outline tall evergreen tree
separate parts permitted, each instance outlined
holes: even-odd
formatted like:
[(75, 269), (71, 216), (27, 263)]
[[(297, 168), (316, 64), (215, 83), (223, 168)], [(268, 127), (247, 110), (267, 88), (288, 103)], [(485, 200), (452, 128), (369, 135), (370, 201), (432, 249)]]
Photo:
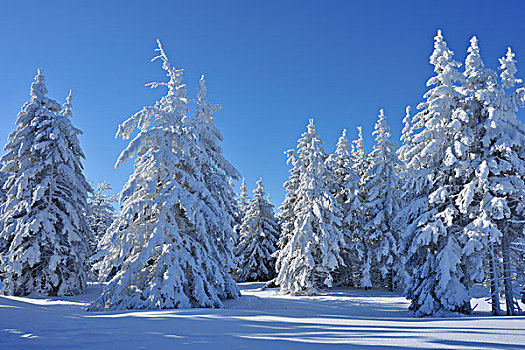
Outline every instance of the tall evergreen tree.
[(233, 230), (233, 224), (237, 215), (237, 205), (234, 191), (229, 184), (230, 179), (238, 180), (241, 176), (238, 171), (224, 156), (220, 144), (223, 140), (223, 136), (213, 123), (214, 113), (223, 107), (211, 103), (206, 100), (207, 89), (204, 74), (200, 79), (197, 94), (195, 115), (193, 119), (185, 119), (190, 140), (196, 139), (197, 147), (188, 149), (200, 168), (199, 178), (205, 185), (211, 197), (210, 202), (212, 208), (216, 207), (217, 220), (208, 221), (208, 233), (215, 236), (217, 247), (225, 266), (234, 267), (233, 246), (235, 242), (235, 234)]
[(9, 295), (24, 295), (32, 293), (38, 293), (50, 295), (71, 295), (81, 293), (85, 287), (86, 269), (85, 262), (90, 253), (87, 243), (90, 228), (85, 217), (87, 206), (87, 195), (91, 189), (84, 176), (81, 161), (84, 156), (79, 144), (78, 135), (83, 134), (71, 124), (71, 94), (68, 98), (61, 115), (61, 107), (57, 102), (47, 97), (46, 81), (40, 68), (31, 87), (31, 100), (23, 105), (16, 122), (16, 130), (10, 134), (5, 148), (6, 152), (1, 161), (5, 164), (3, 169), (9, 176), (4, 188), (7, 192), (7, 198), (0, 209), (0, 275), (4, 284), (3, 293)]
[[(473, 81), (465, 87), (469, 93), (471, 109), (476, 113), (476, 146), (471, 148), (470, 158), (477, 162), (472, 166), (475, 171), (471, 181), (465, 185), (458, 202), (471, 221), (466, 228), (471, 235), (476, 236), (484, 243), (488, 263), (486, 268), (491, 291), (492, 313), (500, 316), (500, 294), (504, 294), (507, 315), (514, 315), (520, 312), (516, 297), (523, 286), (515, 286), (522, 252), (514, 248), (518, 242), (525, 238), (525, 206), (523, 202), (525, 195), (524, 177), (525, 173), (525, 126), (515, 117), (519, 106), (523, 106), (524, 90), (515, 87), (522, 81), (514, 77), (516, 71), (514, 55), (509, 48), (506, 56), (500, 59), (500, 79), (498, 83), (492, 71), (484, 70), (481, 59), (469, 59), (474, 63), (465, 73)], [(479, 56), (477, 41), (472, 39), (469, 58)]]
[(352, 167), (357, 176), (358, 184), (355, 197), (350, 210), (350, 215), (347, 214), (346, 221), (350, 226), (352, 234), (351, 243), (349, 249), (357, 255), (357, 260), (360, 264), (355, 268), (358, 272), (356, 276), (359, 280), (358, 285), (368, 290), (372, 285), (370, 277), (371, 259), (371, 255), (366, 251), (367, 247), (364, 243), (365, 238), (364, 233), (364, 227), (366, 223), (365, 213), (363, 209), (363, 203), (366, 201), (367, 195), (365, 186), (367, 179), (370, 163), (369, 156), (366, 152), (364, 142), (362, 131), (362, 127), (358, 126), (358, 138), (353, 141), (351, 157), (353, 162)]
[(418, 131), (411, 139), (411, 149), (407, 152), (412, 155), (407, 166), (411, 168), (410, 185), (418, 194), (402, 214), (406, 219), (406, 229), (402, 235), (401, 254), (406, 254), (408, 258), (406, 264), (411, 276), (405, 294), (411, 301), (410, 309), (420, 316), (442, 314), (453, 312), (470, 313), (469, 277), (466, 273), (464, 248), (468, 239), (464, 232), (454, 199), (463, 181), (463, 172), (467, 163), (463, 162), (472, 135), (466, 127), (468, 123), (468, 115), (462, 108), (462, 95), (457, 83), (463, 81), (463, 77), (457, 69), (461, 64), (453, 60), (453, 53), (447, 46), (439, 30), (429, 62), (434, 65), (435, 76), (429, 79), (427, 86), (434, 86), (423, 96), (427, 99), (417, 107), (422, 110), (415, 116), (414, 130)]
[[(363, 228), (365, 251), (369, 254), (372, 264), (373, 272), (376, 276), (372, 281), (393, 290), (397, 276), (394, 271), (394, 266), (397, 261), (397, 249), (398, 233), (394, 223), (394, 219), (399, 209), (400, 181), (397, 173), (400, 163), (396, 153), (396, 146), (390, 139), (390, 131), (382, 108), (373, 133), (376, 137), (376, 143), (370, 156), (370, 166), (367, 176), (367, 181), (364, 185), (367, 195), (366, 200), (363, 204), (363, 208), (367, 221)], [(365, 278), (371, 279), (370, 275)]]
[(237, 196), (237, 203), (239, 210), (240, 208), (241, 213), (245, 213), (247, 211), (248, 203), (250, 199), (247, 193), (246, 182), (245, 184), (245, 179), (243, 176), (241, 184), (240, 191), (240, 192)]
[(345, 129), (339, 139), (337, 144), (335, 153), (330, 155), (327, 162), (334, 177), (333, 187), (332, 192), (335, 198), (340, 202), (342, 209), (342, 230), (344, 235), (345, 245), (342, 247), (341, 254), (345, 265), (339, 267), (334, 274), (334, 285), (343, 286), (359, 286), (358, 280), (360, 264), (358, 255), (355, 248), (355, 231), (356, 210), (361, 207), (358, 195), (360, 180), (352, 167), (353, 163), (351, 155), (351, 145), (347, 138)]
[(279, 252), (277, 264), (279, 267), (277, 281), (282, 293), (297, 295), (311, 295), (317, 293), (320, 288), (332, 286), (333, 278), (333, 271), (343, 262), (340, 254), (341, 248), (344, 244), (344, 238), (341, 228), (341, 220), (342, 212), (341, 207), (330, 191), (333, 177), (325, 162), (327, 157), (321, 141), (315, 131), (314, 120), (310, 120), (307, 131), (298, 142), (297, 177), (297, 187), (295, 191), (295, 200), (292, 204), (295, 218), (292, 230), (286, 244)]
[(462, 221), (470, 240), (469, 248), (472, 252), (468, 272), (473, 280), (484, 280), (483, 262), (484, 254), (487, 258), (486, 268), (491, 292), (492, 311), (494, 315), (500, 315), (500, 287), (501, 281), (499, 277), (501, 270), (499, 266), (498, 250), (493, 240), (493, 234), (479, 225), (478, 219), (471, 223), (473, 217), (479, 217), (479, 205), (482, 198), (479, 194), (481, 189), (478, 180), (479, 169), (483, 160), (484, 147), (481, 142), (482, 128), (479, 127), (485, 118), (485, 104), (483, 100), (497, 79), (496, 73), (485, 67), (481, 57), (477, 39), (475, 36), (471, 38), (465, 63), (464, 75), (465, 79), (462, 85), (464, 98), (463, 105), (469, 116), (469, 126), (472, 130), (473, 136), (468, 151), (466, 161), (470, 163), (466, 168), (464, 185), (456, 198), (456, 204), (463, 217)]
[(233, 234), (231, 226), (231, 213), (228, 206), (233, 198), (233, 192), (226, 179), (228, 175), (236, 175), (236, 170), (222, 156), (217, 142), (221, 135), (212, 125), (210, 111), (217, 109), (203, 101), (203, 88), (199, 90), (196, 117), (189, 117), (188, 99), (182, 77), (183, 70), (172, 67), (158, 41), (158, 55), (154, 60), (160, 58), (169, 79), (168, 83), (151, 83), (152, 87), (167, 86), (168, 92), (153, 107), (145, 107), (120, 125), (117, 135), (127, 140), (135, 128), (140, 129), (138, 133), (119, 157), (117, 166), (136, 154), (135, 169), (120, 194), (121, 212), (101, 242), (101, 254), (106, 257), (98, 267), (106, 275), (115, 274), (100, 296), (91, 306), (91, 310), (206, 307), (222, 307), (222, 300), (239, 296), (239, 291), (228, 272), (232, 262), (231, 241)]
[(275, 259), (272, 255), (276, 250), (279, 237), (279, 225), (274, 214), (273, 205), (266, 200), (262, 179), (257, 181), (257, 186), (253, 191), (254, 196), (249, 203), (241, 225), (239, 241), (236, 248), (236, 256), (238, 260), (238, 269), (237, 273), (239, 282), (259, 281), (267, 281), (275, 277)]
[(93, 188), (93, 193), (88, 197), (89, 211), (89, 216), (88, 216), (93, 236), (90, 242), (93, 251), (95, 253), (99, 242), (113, 222), (116, 214), (114, 204), (116, 201), (116, 196), (106, 194), (106, 191), (111, 191), (111, 186), (105, 182), (102, 182), (97, 184), (96, 188)]
[[(240, 192), (235, 197), (236, 200), (235, 205), (234, 222), (233, 227), (235, 236), (234, 239), (234, 246), (238, 245), (238, 240), (240, 235), (240, 231), (244, 216), (247, 209), (249, 199), (250, 199), (247, 193), (245, 179), (243, 176), (241, 183)], [(234, 191), (235, 189), (232, 181), (232, 187)], [(234, 271), (232, 275), (237, 278)]]

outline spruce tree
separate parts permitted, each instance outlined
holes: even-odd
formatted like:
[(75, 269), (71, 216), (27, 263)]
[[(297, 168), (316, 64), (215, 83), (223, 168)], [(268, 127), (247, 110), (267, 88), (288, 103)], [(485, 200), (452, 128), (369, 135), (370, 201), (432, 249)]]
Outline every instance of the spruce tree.
[(298, 155), (296, 161), (297, 186), (294, 192), (293, 213), (295, 219), (293, 223), (287, 223), (289, 228), (293, 228), (289, 235), (286, 243), (279, 252), (277, 264), (279, 268), (276, 282), (280, 287), (281, 293), (296, 295), (310, 295), (315, 294), (324, 287), (331, 287), (333, 282), (333, 271), (343, 263), (340, 253), (341, 249), (344, 245), (344, 237), (341, 228), (341, 220), (342, 212), (340, 204), (334, 197), (330, 190), (333, 182), (333, 177), (325, 162), (327, 157), (321, 141), (315, 131), (314, 120), (310, 120), (307, 131), (298, 142)]
[(10, 134), (5, 148), (6, 152), (1, 161), (5, 164), (3, 169), (9, 176), (4, 186), (8, 196), (0, 211), (0, 269), (1, 279), (4, 284), (3, 293), (9, 295), (24, 295), (35, 293), (55, 296), (80, 294), (86, 286), (86, 261), (90, 253), (87, 240), (90, 235), (90, 229), (86, 217), (88, 192), (92, 190), (84, 177), (81, 161), (84, 157), (77, 137), (83, 133), (71, 124), (71, 94), (68, 98), (63, 110), (57, 102), (47, 97), (46, 81), (40, 68), (31, 87), (31, 100), (23, 105), (16, 121), (17, 129)]
[(472, 136), (468, 128), (468, 114), (463, 110), (461, 89), (457, 84), (463, 82), (463, 77), (457, 69), (461, 65), (452, 59), (453, 53), (447, 46), (439, 30), (429, 62), (434, 65), (435, 76), (429, 79), (427, 86), (434, 86), (423, 96), (427, 99), (417, 107), (422, 110), (415, 116), (414, 130), (418, 130), (411, 139), (410, 159), (407, 165), (411, 170), (409, 187), (415, 190), (418, 195), (413, 198), (407, 208), (402, 214), (407, 220), (403, 223), (406, 228), (401, 238), (401, 253), (407, 256), (406, 265), (411, 276), (404, 294), (411, 300), (410, 309), (420, 316), (453, 313), (471, 313), (470, 296), (468, 290), (469, 281), (463, 249), (468, 241), (454, 198), (464, 182), (465, 158)]
[(350, 209), (350, 215), (346, 215), (346, 221), (350, 226), (352, 234), (350, 249), (357, 257), (358, 265), (355, 270), (359, 271), (355, 277), (360, 280), (358, 285), (366, 289), (370, 288), (372, 284), (370, 277), (371, 260), (371, 256), (367, 250), (366, 239), (364, 227), (366, 223), (366, 217), (363, 208), (363, 203), (366, 201), (367, 195), (365, 186), (367, 179), (370, 163), (369, 156), (366, 152), (364, 142), (362, 131), (362, 127), (358, 126), (358, 138), (353, 141), (351, 157), (353, 163), (352, 167), (358, 179), (358, 184), (355, 197)]
[(116, 216), (114, 204), (116, 201), (116, 195), (107, 195), (105, 192), (111, 189), (110, 185), (105, 182), (100, 182), (96, 187), (88, 198), (88, 203), (89, 207), (88, 214), (88, 219), (91, 230), (91, 235), (88, 240), (89, 245), (91, 249), (92, 255), (89, 261), (90, 269), (88, 276), (95, 280), (99, 278), (99, 273), (91, 267), (99, 261), (100, 257), (95, 260), (92, 256), (96, 256), (99, 248), (99, 244), (106, 232), (114, 221)]
[(373, 133), (376, 137), (376, 143), (370, 156), (370, 166), (367, 176), (367, 181), (364, 185), (367, 196), (363, 208), (367, 221), (363, 228), (364, 232), (364, 244), (372, 262), (372, 272), (376, 277), (371, 280), (375, 283), (393, 290), (397, 278), (394, 267), (397, 262), (397, 249), (398, 233), (394, 223), (394, 218), (399, 210), (400, 182), (397, 172), (400, 164), (396, 152), (396, 146), (390, 139), (390, 131), (382, 108)]
[[(466, 228), (471, 235), (476, 236), (485, 246), (487, 261), (486, 268), (491, 292), (492, 312), (496, 315), (502, 314), (500, 307), (500, 294), (504, 295), (507, 316), (521, 313), (516, 298), (523, 287), (519, 285), (518, 273), (521, 269), (522, 252), (517, 248), (525, 236), (525, 206), (522, 201), (525, 196), (524, 176), (525, 172), (525, 126), (515, 117), (519, 106), (523, 107), (524, 90), (515, 86), (522, 81), (514, 77), (517, 71), (515, 66), (514, 53), (509, 49), (506, 56), (500, 59), (500, 78), (498, 82), (493, 73), (481, 70), (482, 62), (478, 59), (477, 72), (485, 73), (483, 79), (476, 84), (472, 83), (466, 86), (471, 100), (470, 106), (476, 113), (476, 138), (479, 142), (471, 150), (470, 158), (476, 161), (473, 167), (475, 171), (471, 181), (466, 185), (458, 200), (463, 210), (472, 219)], [(477, 41), (472, 41), (469, 56), (478, 55)], [(465, 70), (469, 76), (474, 76), (475, 69)]]
[(464, 184), (457, 196), (456, 203), (464, 218), (462, 220), (466, 231), (470, 239), (468, 249), (472, 252), (468, 270), (471, 280), (482, 281), (485, 276), (483, 261), (486, 256), (485, 268), (490, 289), (492, 309), (493, 315), (500, 315), (500, 297), (501, 271), (499, 257), (500, 252), (494, 239), (494, 233), (486, 229), (490, 226), (485, 225), (479, 211), (483, 189), (478, 177), (480, 167), (483, 160), (484, 147), (481, 141), (483, 131), (480, 126), (486, 118), (485, 103), (484, 99), (492, 88), (497, 82), (497, 75), (490, 69), (485, 67), (481, 57), (477, 39), (475, 36), (471, 38), (465, 63), (464, 75), (465, 79), (462, 85), (464, 100), (464, 109), (469, 113), (469, 121), (473, 134), (467, 157), (469, 164), (467, 168)]
[(359, 285), (358, 279), (360, 266), (359, 259), (355, 246), (355, 227), (356, 211), (360, 206), (358, 195), (360, 180), (352, 167), (351, 145), (346, 136), (346, 129), (344, 129), (337, 143), (335, 153), (330, 155), (327, 161), (334, 178), (332, 193), (336, 199), (340, 202), (342, 210), (342, 229), (344, 236), (345, 244), (341, 251), (344, 264), (337, 269), (334, 274), (334, 285), (341, 286), (353, 286), (355, 287)]
[(230, 204), (233, 199), (233, 192), (226, 178), (230, 175), (236, 175), (236, 169), (222, 157), (218, 142), (221, 138), (220, 134), (213, 126), (210, 113), (217, 108), (204, 102), (202, 84), (199, 92), (196, 117), (189, 117), (188, 99), (182, 77), (183, 70), (172, 67), (159, 41), (157, 59), (161, 59), (169, 80), (167, 83), (151, 83), (152, 87), (167, 86), (168, 92), (153, 106), (144, 108), (120, 125), (117, 136), (128, 139), (136, 127), (139, 131), (117, 160), (117, 166), (135, 155), (135, 169), (120, 194), (121, 211), (101, 242), (101, 255), (106, 258), (96, 267), (106, 275), (114, 275), (99, 298), (91, 304), (90, 310), (137, 309), (156, 309), (202, 307), (223, 307), (222, 300), (239, 296), (239, 291), (229, 273), (233, 259), (231, 249), (232, 236)]
[(250, 201), (246, 210), (240, 230), (240, 234), (239, 241), (236, 247), (236, 255), (238, 262), (238, 266), (237, 273), (239, 282), (263, 281), (267, 281), (275, 277), (275, 259), (272, 255), (276, 250), (279, 237), (279, 226), (273, 210), (273, 205), (267, 201), (263, 185), (261, 179), (257, 181), (257, 186), (253, 191), (253, 197)]
[(240, 192), (237, 196), (237, 204), (239, 209), (241, 213), (241, 216), (247, 211), (248, 203), (250, 199), (247, 193), (246, 182), (245, 184), (245, 179), (243, 176), (241, 184), (240, 191)]

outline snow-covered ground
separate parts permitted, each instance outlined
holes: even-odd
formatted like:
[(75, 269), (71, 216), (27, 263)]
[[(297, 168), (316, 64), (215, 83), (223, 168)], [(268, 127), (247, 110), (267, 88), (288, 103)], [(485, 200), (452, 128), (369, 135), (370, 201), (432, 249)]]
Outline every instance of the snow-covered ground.
[(83, 311), (83, 307), (100, 293), (100, 286), (91, 286), (85, 295), (65, 298), (9, 297), (0, 297), (0, 349), (142, 349), (181, 348), (196, 349), (300, 349), (304, 348), (321, 349), (345, 346), (354, 349), (525, 349), (525, 317), (487, 317), (488, 306), (481, 298), (475, 300), (477, 315), (471, 317), (420, 319), (412, 317), (407, 310), (408, 302), (397, 293), (380, 290), (337, 289), (314, 297), (290, 297), (279, 295), (273, 290), (260, 291), (261, 283), (241, 284), (243, 297), (226, 302), (226, 309), (201, 309), (158, 311), (139, 311), (100, 313)]

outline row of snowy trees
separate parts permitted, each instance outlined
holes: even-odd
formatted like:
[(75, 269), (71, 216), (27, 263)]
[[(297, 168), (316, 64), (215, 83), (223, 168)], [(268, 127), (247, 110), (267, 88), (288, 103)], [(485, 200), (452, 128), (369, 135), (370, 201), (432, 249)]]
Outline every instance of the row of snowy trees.
[(459, 71), (460, 64), (454, 60), (439, 30), (430, 60), (436, 74), (426, 83), (431, 89), (424, 94), (425, 101), (418, 106), (419, 112), (412, 118), (408, 107), (402, 138), (403, 145), (396, 150), (382, 109), (375, 127), (376, 144), (370, 154), (366, 153), (360, 127), (358, 139), (350, 146), (344, 130), (334, 155), (326, 155), (311, 120), (307, 131), (298, 142), (297, 151), (286, 151), (291, 168), (289, 180), (284, 184), (287, 193), (278, 215), (283, 228), (277, 255), (277, 277), (274, 282), (280, 286), (281, 292), (295, 294), (315, 294), (319, 289), (336, 285), (347, 285), (367, 288), (404, 286), (407, 298), (411, 300), (410, 308), (419, 316), (454, 313), (472, 313), (469, 288), (477, 283), (484, 283), (489, 287), (493, 313), (500, 316), (503, 298), (508, 316), (521, 313), (517, 299), (524, 286), (525, 226), (525, 128), (515, 114), (524, 103), (525, 91), (516, 75), (514, 55), (510, 49), (500, 61), (500, 77), (482, 62), (476, 37), (472, 38), (463, 72)]
[(525, 89), (518, 86), (514, 56), (510, 50), (500, 61), (500, 76), (483, 65), (476, 37), (472, 39), (463, 73), (439, 31), (430, 60), (436, 74), (426, 83), (430, 87), (413, 118), (408, 107), (399, 150), (393, 141), (382, 109), (374, 129), (375, 143), (372, 152), (366, 153), (361, 127), (356, 140), (350, 143), (344, 130), (333, 154), (327, 154), (311, 119), (295, 150), (285, 151), (291, 174), (284, 185), (287, 193), (276, 217), (260, 180), (250, 198), (243, 179), (240, 195), (235, 196), (232, 181), (240, 178), (238, 171), (224, 158), (220, 145), (223, 137), (213, 124), (213, 114), (221, 108), (206, 101), (206, 83), (202, 76), (195, 99), (188, 98), (182, 70), (172, 67), (159, 41), (157, 51), (168, 81), (147, 85), (167, 87), (167, 93), (152, 106), (145, 107), (122, 123), (116, 136), (130, 141), (117, 160), (116, 167), (134, 157), (134, 170), (119, 195), (120, 211), (115, 215), (112, 197), (104, 193), (110, 188), (103, 182), (94, 190), (84, 177), (81, 162), (84, 157), (78, 141), (79, 130), (72, 126), (71, 93), (62, 107), (48, 96), (41, 69), (31, 87), (31, 100), (23, 106), (2, 158), (0, 202), (0, 277), (4, 294), (21, 295), (32, 293), (67, 295), (82, 293), (89, 275), (108, 282), (90, 310), (204, 307), (222, 307), (222, 301), (240, 295), (235, 281), (269, 280), (284, 293), (306, 296), (333, 286), (404, 288), (412, 309), (418, 316), (472, 312), (470, 287), (483, 282), (489, 289), (494, 314), (501, 315), (503, 301), (508, 315), (521, 313), (516, 297), (523, 290), (525, 253), (525, 128), (515, 115), (525, 99)]

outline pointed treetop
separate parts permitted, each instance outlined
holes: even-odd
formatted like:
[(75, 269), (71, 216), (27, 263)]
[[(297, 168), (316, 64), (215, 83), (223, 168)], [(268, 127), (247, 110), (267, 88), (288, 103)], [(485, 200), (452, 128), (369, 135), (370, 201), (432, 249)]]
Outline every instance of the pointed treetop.
[(264, 199), (265, 193), (264, 187), (262, 182), (262, 178), (260, 178), (256, 183), (257, 186), (253, 191), (254, 194), (261, 197), (262, 199), (263, 197)]
[(199, 81), (199, 85), (197, 93), (197, 98), (200, 100), (205, 100), (206, 92), (207, 90), (205, 76), (203, 73)]
[(375, 129), (372, 134), (377, 135), (376, 140), (378, 141), (381, 139), (390, 137), (389, 127), (386, 121), (386, 117), (383, 109), (380, 109), (378, 117), (378, 119), (375, 125)]
[(479, 55), (480, 53), (479, 45), (478, 44), (478, 40), (476, 36), (473, 36), (470, 40), (470, 46), (467, 51), (471, 54), (475, 55)]
[(307, 129), (308, 127), (308, 133), (313, 134), (315, 133), (315, 130), (314, 119), (309, 119), (309, 123)]
[(72, 92), (71, 88), (68, 95), (66, 98), (66, 102), (62, 105), (62, 109), (60, 114), (66, 117), (69, 117), (69, 119), (72, 115)]
[(40, 101), (45, 98), (48, 92), (46, 85), (46, 80), (44, 75), (43, 74), (43, 69), (38, 67), (37, 74), (35, 77), (35, 82), (32, 83), (31, 88), (31, 99), (34, 101)]
[(514, 76), (517, 72), (516, 64), (516, 60), (514, 59), (515, 55), (509, 46), (505, 57), (499, 59), (500, 65), (499, 69), (501, 70), (500, 79), (501, 77), (502, 86), (505, 88), (510, 88), (517, 84), (521, 83), (523, 81), (520, 79), (518, 79)]
[(464, 75), (469, 78), (474, 78), (478, 77), (478, 79), (483, 79), (483, 77), (479, 77), (480, 71), (484, 68), (484, 64), (481, 58), (480, 54), (480, 50), (478, 44), (478, 40), (476, 36), (473, 36), (470, 41), (470, 45), (468, 49), (468, 54), (465, 60), (465, 70)]
[(353, 143), (355, 144), (355, 148), (358, 150), (353, 152), (355, 152), (364, 154), (364, 141), (362, 132), (362, 128), (361, 126), (357, 126), (358, 134), (358, 139), (354, 140)]
[(437, 73), (442, 73), (447, 66), (460, 67), (461, 64), (453, 60), (454, 53), (447, 47), (447, 43), (445, 42), (440, 29), (438, 32), (434, 39), (435, 39), (434, 46), (434, 50), (430, 58), (430, 63), (435, 66), (434, 71)]
[(351, 147), (346, 135), (346, 129), (343, 129), (342, 133), (337, 143), (336, 148), (336, 154), (340, 156), (347, 156), (349, 152)]
[(221, 109), (223, 106), (210, 103), (206, 100), (207, 87), (206, 84), (205, 76), (201, 74), (201, 76), (197, 90), (197, 102), (199, 105), (201, 110), (205, 115), (209, 115), (212, 120), (213, 118), (212, 114), (216, 112)]
[(147, 83), (146, 86), (150, 86), (151, 88), (155, 88), (159, 86), (168, 86), (168, 96), (174, 95), (176, 97), (182, 98), (186, 103), (186, 86), (183, 82), (182, 75), (183, 77), (183, 69), (176, 69), (171, 65), (159, 39), (157, 39), (158, 47), (154, 50), (160, 53), (152, 59), (151, 62), (161, 59), (163, 63), (162, 68), (167, 72), (167, 76), (171, 79), (167, 82), (155, 82)]
[(403, 141), (408, 141), (410, 138), (413, 132), (413, 126), (410, 113), (411, 111), (411, 107), (407, 106), (405, 110), (406, 113), (404, 118), (403, 119), (404, 127), (402, 131), (402, 134), (401, 139)]

